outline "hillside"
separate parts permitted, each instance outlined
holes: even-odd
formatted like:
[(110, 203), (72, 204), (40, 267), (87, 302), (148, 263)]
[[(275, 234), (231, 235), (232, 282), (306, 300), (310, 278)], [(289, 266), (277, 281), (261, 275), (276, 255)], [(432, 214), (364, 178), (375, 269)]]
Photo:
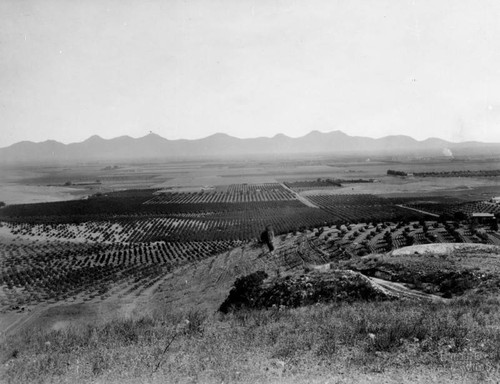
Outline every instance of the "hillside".
[[(426, 382), (477, 382), (477, 372), (463, 369), (463, 359), (483, 367), (483, 377), (489, 378), (498, 367), (498, 301), (481, 292), (481, 296), (459, 295), (450, 301), (394, 278), (389, 281), (376, 277), (366, 277), (347, 269), (356, 269), (364, 273), (375, 264), (380, 268), (403, 261), (413, 272), (416, 265), (425, 273), (429, 259), (444, 260), (456, 270), (470, 270), (476, 273), (496, 272), (499, 249), (494, 246), (463, 244), (444, 245), (440, 244), (403, 248), (385, 255), (360, 257), (350, 262), (342, 261), (323, 264), (324, 252), (301, 242), (305, 235), (287, 235), (277, 239), (274, 255), (258, 245), (247, 244), (187, 265), (164, 275), (146, 290), (128, 293), (126, 288), (114, 290), (103, 299), (78, 304), (70, 300), (48, 304), (19, 327), (2, 345), (2, 374), (10, 382), (93, 382), (165, 382), (166, 378), (175, 382), (301, 383), (326, 381), (403, 383)], [(278, 301), (267, 309), (245, 309), (223, 315), (216, 310), (227, 297), (236, 279), (262, 270), (269, 276), (264, 282)], [(359, 276), (359, 280), (386, 296), (386, 300), (357, 297), (353, 300), (321, 300), (316, 305), (282, 305), (293, 291), (294, 297), (315, 287), (325, 287), (324, 282), (343, 282), (342, 276)], [(24, 334), (23, 329), (36, 329)], [(339, 284), (334, 292), (341, 293)]]

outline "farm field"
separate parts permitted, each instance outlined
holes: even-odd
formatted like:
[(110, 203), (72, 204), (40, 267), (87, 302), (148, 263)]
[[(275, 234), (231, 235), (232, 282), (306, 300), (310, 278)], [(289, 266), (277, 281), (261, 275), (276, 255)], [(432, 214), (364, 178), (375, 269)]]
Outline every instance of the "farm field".
[[(21, 195), (18, 205), (8, 201), (0, 210), (0, 337), (6, 339), (38, 325), (48, 332), (68, 329), (73, 324), (81, 325), (124, 318), (137, 319), (163, 311), (179, 317), (188, 309), (216, 311), (237, 279), (260, 270), (281, 283), (289, 276), (300, 283), (301, 275), (317, 269), (341, 268), (365, 275), (373, 285), (410, 299), (432, 300), (462, 294), (436, 282), (412, 283), (403, 273), (396, 282), (389, 279), (407, 265), (414, 272), (427, 265), (439, 270), (440, 262), (426, 256), (416, 261), (413, 255), (396, 255), (409, 247), (436, 247), (447, 244), (495, 248), (500, 245), (500, 234), (492, 223), (470, 223), (466, 217), (473, 212), (500, 213), (498, 206), (485, 201), (500, 194), (496, 176), (410, 178), (387, 176), (386, 172), (394, 163), (353, 161), (336, 162), (330, 159), (280, 159), (229, 164), (196, 162), (172, 164), (97, 164), (81, 166), (47, 168), (39, 175), (32, 169), (23, 169), (6, 179), (13, 194), (17, 188), (61, 189), (63, 195), (45, 196), (47, 202), (27, 203)], [(450, 263), (472, 271), (482, 259), (485, 273), (496, 274), (496, 256), (467, 258), (464, 254), (446, 264), (447, 278), (458, 279)], [(262, 233), (268, 225), (274, 230), (273, 251), (263, 244)], [(484, 170), (484, 163), (464, 163), (471, 169)], [(494, 282), (481, 286), (485, 291), (497, 289)], [(401, 168), (410, 169), (423, 165), (404, 163)], [(395, 255), (365, 261), (377, 254)], [(447, 164), (436, 165), (436, 169), (447, 169)]]
[[(395, 161), (391, 158), (369, 159), (316, 156), (299, 158), (250, 158), (246, 160), (236, 159), (232, 162), (208, 159), (179, 162), (118, 163), (70, 164), (39, 164), (35, 166), (0, 166), (0, 200), (8, 204), (77, 199), (100, 192), (105, 193), (118, 190), (152, 188), (167, 189), (173, 192), (200, 192), (207, 187), (224, 186), (232, 184), (248, 184), (314, 181), (318, 179), (365, 180), (375, 179), (380, 183), (356, 183), (335, 189), (335, 193), (369, 193), (374, 194), (428, 192), (451, 193), (457, 189), (462, 195), (467, 193), (467, 188), (495, 187), (497, 176), (489, 177), (481, 177), (481, 171), (493, 173), (500, 170), (500, 162), (496, 159), (443, 159), (439, 160), (403, 159)], [(393, 178), (386, 175), (388, 168), (412, 173), (425, 172), (460, 172), (477, 173), (477, 177), (425, 177), (409, 179)]]
[(397, 206), (393, 200), (369, 194), (352, 194), (350, 195), (310, 195), (306, 197), (315, 204), (333, 215), (337, 221), (353, 222), (384, 221), (417, 220), (424, 216), (418, 212), (405, 210)]
[[(0, 253), (2, 295), (0, 302), (2, 311), (26, 305), (34, 305), (48, 301), (56, 301), (69, 299), (85, 301), (99, 296), (104, 300), (108, 292), (119, 286), (129, 286), (130, 292), (147, 288), (169, 273), (186, 264), (195, 263), (245, 244), (256, 244), (256, 239), (234, 240), (230, 230), (225, 230), (226, 236), (220, 239), (204, 240), (182, 239), (176, 240), (158, 240), (152, 231), (162, 227), (154, 220), (140, 221), (140, 229), (134, 229), (134, 225), (122, 226), (116, 223), (52, 224), (2, 223)], [(319, 226), (280, 235), (282, 241), (288, 243), (287, 247), (278, 248), (275, 255), (280, 264), (293, 268), (301, 265), (334, 262), (374, 253), (381, 253), (411, 245), (455, 242), (500, 245), (500, 236), (497, 231), (485, 227), (480, 232), (471, 230), (467, 225), (448, 222), (440, 223), (436, 221), (422, 219), (414, 222), (362, 222), (346, 225)], [(211, 230), (197, 228), (202, 234)]]
[(56, 242), (0, 245), (0, 250), (2, 254), (0, 283), (3, 287), (1, 301), (2, 309), (11, 306), (33, 305), (51, 300), (56, 301), (72, 298), (85, 301), (97, 296), (105, 297), (109, 291), (126, 284), (131, 292), (149, 287), (159, 278), (177, 267), (234, 248), (242, 243), (229, 241), (216, 241), (214, 242), (184, 242), (180, 243), (170, 242), (138, 243), (100, 243)]
[(428, 202), (422, 201), (424, 202), (412, 202), (403, 205), (408, 207), (439, 215), (447, 215), (451, 217), (458, 213), (469, 215), (473, 213), (491, 213), (496, 214), (500, 212), (500, 205), (486, 201), (466, 202), (455, 203), (449, 202), (441, 202), (434, 201)]

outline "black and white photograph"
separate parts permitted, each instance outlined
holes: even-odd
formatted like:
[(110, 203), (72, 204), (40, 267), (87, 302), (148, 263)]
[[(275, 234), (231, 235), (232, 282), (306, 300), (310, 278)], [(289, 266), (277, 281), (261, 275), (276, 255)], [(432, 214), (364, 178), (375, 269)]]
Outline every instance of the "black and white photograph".
[(0, 382), (8, 384), (40, 383), (183, 384), (353, 384), (500, 383), (500, 1), (485, 0), (0, 0)]

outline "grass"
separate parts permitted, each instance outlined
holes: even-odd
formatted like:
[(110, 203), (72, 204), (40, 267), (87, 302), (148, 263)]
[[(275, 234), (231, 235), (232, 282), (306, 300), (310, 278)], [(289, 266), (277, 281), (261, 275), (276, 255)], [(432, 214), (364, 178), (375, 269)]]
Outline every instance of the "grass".
[(390, 381), (391, 375), (397, 373), (402, 382), (414, 378), (427, 383), (430, 376), (446, 375), (439, 380), (459, 378), (473, 382), (494, 378), (500, 367), (500, 312), (497, 299), (473, 298), (454, 300), (448, 305), (407, 302), (339, 303), (290, 309), (281, 307), (264, 310), (242, 310), (224, 315), (192, 311), (177, 317), (159, 313), (139, 320), (116, 320), (109, 323), (46, 333), (35, 330), (12, 337), (2, 344), (2, 374), (6, 383), (47, 382), (240, 382), (312, 382), (337, 378), (361, 380), (366, 375)]

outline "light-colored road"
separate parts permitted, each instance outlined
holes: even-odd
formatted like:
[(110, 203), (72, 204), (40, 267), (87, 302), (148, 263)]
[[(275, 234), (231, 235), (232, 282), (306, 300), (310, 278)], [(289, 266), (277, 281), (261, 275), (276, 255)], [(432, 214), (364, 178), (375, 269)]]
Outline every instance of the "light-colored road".
[(448, 302), (449, 300), (436, 295), (426, 293), (410, 289), (401, 283), (393, 282), (373, 277), (369, 277), (372, 281), (382, 287), (387, 291), (391, 293), (396, 295), (401, 298), (407, 298), (415, 300), (421, 300), (437, 302), (444, 303)]
[(435, 214), (425, 211), (413, 208), (407, 207), (403, 205), (399, 205), (397, 204), (398, 207), (414, 211), (424, 214), (439, 218), (439, 215)]
[(298, 193), (294, 191), (288, 187), (283, 183), (280, 183), (283, 187), (284, 188), (289, 191), (295, 195), (297, 199), (307, 206), (312, 207), (310, 208), (315, 208), (319, 209), (319, 207), (306, 198), (302, 196)]

